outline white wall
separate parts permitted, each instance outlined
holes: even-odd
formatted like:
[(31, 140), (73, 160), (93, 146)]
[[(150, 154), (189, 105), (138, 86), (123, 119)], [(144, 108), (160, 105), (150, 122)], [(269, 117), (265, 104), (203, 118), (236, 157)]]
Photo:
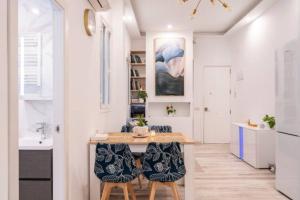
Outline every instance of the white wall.
[[(275, 51), (280, 48), (286, 43), (297, 37), (299, 24), (298, 16), (299, 12), (299, 0), (279, 0), (274, 6), (248, 26), (229, 36), (230, 38), (229, 42), (232, 48), (233, 86), (234, 91), (232, 104), (233, 106), (233, 121), (244, 121), (250, 119), (257, 123), (261, 122), (263, 115), (268, 114), (274, 115), (275, 109)], [(236, 81), (237, 74), (243, 75), (243, 80), (239, 81)]]
[[(150, 105), (149, 109), (161, 109), (161, 106), (151, 106), (151, 102), (165, 102), (190, 103), (190, 109), (192, 109), (193, 103), (193, 34), (190, 30), (185, 32), (147, 32), (146, 35), (146, 88), (148, 95), (147, 101), (149, 106)], [(155, 38), (177, 38), (185, 38), (185, 60), (186, 64), (185, 69), (185, 96), (155, 96), (155, 69), (154, 42), (153, 44)], [(148, 120), (150, 125), (170, 125), (173, 127), (173, 131), (178, 131), (183, 132), (193, 138), (193, 114), (191, 111), (189, 116), (183, 116), (172, 118), (163, 116), (159, 117), (151, 117), (147, 112)], [(160, 113), (152, 110), (151, 113)]]
[(137, 51), (146, 50), (146, 39), (143, 35), (143, 37), (137, 39), (133, 39), (131, 42), (131, 50), (133, 51)]
[(124, 1), (114, 0), (110, 1), (113, 8), (111, 12), (112, 43), (112, 47), (111, 54), (112, 52), (111, 67), (111, 100), (110, 111), (106, 131), (121, 131), (121, 126), (125, 124), (128, 114), (128, 71), (127, 56), (124, 55), (129, 55), (129, 48), (130, 40), (128, 32), (126, 28), (123, 20), (124, 12)]
[(204, 107), (203, 103), (204, 97), (203, 77), (204, 67), (211, 66), (230, 66), (231, 62), (230, 45), (227, 38), (223, 36), (194, 35), (194, 133), (195, 139), (200, 140), (198, 141), (203, 141), (203, 123)]
[[(94, 135), (96, 129), (103, 131), (119, 130), (121, 125), (125, 122), (127, 114), (127, 91), (123, 89), (127, 82), (127, 75), (123, 72), (127, 72), (127, 67), (125, 64), (124, 42), (128, 43), (122, 19), (123, 17), (123, 1), (115, 0), (110, 1), (112, 9), (104, 14), (112, 32), (111, 41), (111, 50), (112, 54), (111, 63), (111, 109), (105, 112), (100, 110), (100, 46), (100, 31), (98, 26), (97, 34), (92, 37), (88, 37), (85, 32), (82, 22), (84, 8), (90, 8), (88, 1), (82, 0), (75, 2), (68, 0), (66, 6), (66, 14), (68, 31), (67, 36), (67, 59), (68, 59), (66, 95), (67, 116), (68, 120), (66, 123), (68, 135), (67, 142), (68, 140), (68, 199), (77, 200), (88, 199), (88, 162), (88, 142), (90, 137)], [(99, 14), (97, 17), (99, 25)]]

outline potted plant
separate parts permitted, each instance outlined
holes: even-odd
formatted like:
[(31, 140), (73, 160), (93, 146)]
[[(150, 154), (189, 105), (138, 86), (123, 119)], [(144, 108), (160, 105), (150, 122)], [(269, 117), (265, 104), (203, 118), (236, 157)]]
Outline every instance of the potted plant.
[(276, 124), (275, 117), (274, 116), (266, 115), (263, 117), (263, 121), (268, 124), (268, 126), (271, 128), (269, 129), (274, 129), (274, 128)]
[(144, 135), (148, 133), (148, 125), (147, 127), (148, 122), (145, 119), (143, 115), (137, 115), (137, 119), (135, 121), (135, 127), (133, 129), (133, 133), (137, 134), (138, 135)]
[(145, 103), (146, 101), (147, 96), (148, 98), (147, 92), (144, 90), (140, 89), (137, 94), (137, 95), (139, 99), (140, 103)]
[(173, 118), (176, 114), (176, 110), (173, 106), (172, 104), (171, 104), (167, 106), (166, 109), (168, 116), (173, 116)]

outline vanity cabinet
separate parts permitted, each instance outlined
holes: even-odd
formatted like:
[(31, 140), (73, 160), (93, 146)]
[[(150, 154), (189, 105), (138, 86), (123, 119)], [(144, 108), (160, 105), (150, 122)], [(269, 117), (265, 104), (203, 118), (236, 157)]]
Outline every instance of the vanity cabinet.
[(53, 200), (53, 183), (52, 154), (52, 150), (19, 150), (19, 180), (20, 200)]
[(256, 127), (250, 127), (246, 124), (238, 123), (233, 123), (231, 130), (231, 141), (230, 148), (232, 153), (255, 168), (268, 168), (270, 164), (275, 164), (275, 131), (270, 129), (263, 129)]

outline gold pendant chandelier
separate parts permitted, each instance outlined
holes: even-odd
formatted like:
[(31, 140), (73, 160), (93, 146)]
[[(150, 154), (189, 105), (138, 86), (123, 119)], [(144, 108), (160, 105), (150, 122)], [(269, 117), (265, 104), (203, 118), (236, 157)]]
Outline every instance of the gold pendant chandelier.
[[(230, 10), (230, 7), (228, 3), (223, 0), (210, 0), (210, 1), (214, 6), (217, 3), (221, 4), (224, 9), (226, 10)], [(199, 6), (202, 1), (203, 0), (197, 0), (196, 6), (195, 7), (192, 12), (192, 16), (195, 16), (197, 14)], [(181, 3), (185, 3), (189, 1), (190, 0), (180, 0)]]

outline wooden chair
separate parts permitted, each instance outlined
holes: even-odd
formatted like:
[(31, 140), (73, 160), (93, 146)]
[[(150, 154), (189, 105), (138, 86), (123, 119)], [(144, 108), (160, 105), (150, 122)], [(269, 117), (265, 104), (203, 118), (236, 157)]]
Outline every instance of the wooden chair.
[(128, 145), (126, 144), (102, 144), (98, 143), (96, 147), (96, 151), (95, 166), (94, 171), (96, 175), (104, 184), (101, 200), (108, 200), (112, 189), (116, 187), (122, 188), (124, 193), (125, 200), (129, 200), (129, 192), (130, 192), (133, 200), (137, 199), (136, 198), (131, 182), (133, 180), (140, 175), (140, 171), (137, 167), (133, 156)]
[(143, 173), (146, 178), (151, 181), (150, 188), (151, 188), (150, 195), (150, 200), (154, 200), (156, 191), (159, 186), (167, 186), (171, 188), (175, 199), (179, 200), (180, 198), (177, 188), (176, 181), (180, 179), (184, 176), (186, 172), (184, 162), (180, 148), (180, 144), (176, 142), (170, 143), (150, 143), (148, 146), (145, 154), (142, 161)]
[[(168, 125), (152, 125), (154, 126), (149, 126), (150, 131), (151, 130), (153, 130), (157, 133), (168, 133), (172, 132), (172, 127)], [(139, 152), (133, 152), (133, 155), (136, 161), (136, 165), (138, 168), (142, 168), (141, 160), (143, 156), (143, 153)], [(125, 125), (124, 124), (121, 128), (121, 132), (126, 132), (124, 133), (132, 132), (133, 126), (132, 126), (129, 124)], [(140, 189), (142, 189), (142, 182), (143, 176), (141, 175), (139, 176), (138, 177), (138, 181)]]

